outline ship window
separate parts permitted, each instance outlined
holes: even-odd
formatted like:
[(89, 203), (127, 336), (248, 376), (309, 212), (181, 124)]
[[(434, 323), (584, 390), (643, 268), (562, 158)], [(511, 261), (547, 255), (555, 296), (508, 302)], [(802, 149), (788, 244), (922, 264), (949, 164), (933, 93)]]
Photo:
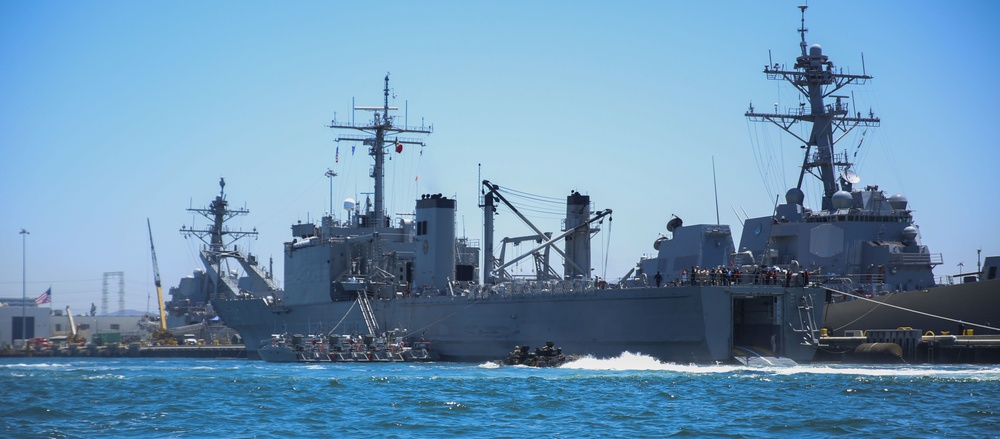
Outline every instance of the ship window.
[(61, 332), (62, 330), (61, 324), (56, 324), (55, 327), (55, 331), (57, 332)]

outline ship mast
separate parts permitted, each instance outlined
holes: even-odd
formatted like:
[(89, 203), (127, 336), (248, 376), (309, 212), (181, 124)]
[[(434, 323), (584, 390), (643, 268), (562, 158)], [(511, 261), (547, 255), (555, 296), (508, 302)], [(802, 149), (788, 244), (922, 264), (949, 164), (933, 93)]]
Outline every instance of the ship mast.
[[(835, 92), (850, 84), (862, 85), (873, 77), (865, 74), (854, 75), (835, 70), (834, 65), (822, 51), (820, 45), (807, 46), (805, 35), (808, 30), (805, 26), (804, 14), (807, 6), (799, 6), (802, 15), (801, 26), (797, 31), (801, 34), (800, 46), (801, 55), (797, 57), (793, 70), (787, 70), (777, 63), (765, 66), (764, 72), (770, 80), (786, 80), (804, 95), (808, 103), (782, 113), (776, 107), (774, 113), (757, 112), (752, 103), (745, 115), (749, 120), (757, 122), (770, 121), (803, 143), (805, 150), (805, 156), (797, 187), (801, 190), (805, 174), (809, 173), (821, 180), (824, 188), (822, 207), (825, 211), (833, 207), (832, 198), (838, 190), (835, 167), (847, 168), (851, 165), (846, 156), (837, 159), (833, 146), (856, 126), (878, 126), (880, 121), (870, 110), (866, 118), (859, 111), (852, 115), (845, 96), (835, 96)], [(809, 139), (804, 139), (790, 129), (798, 121), (811, 122), (812, 128)], [(824, 100), (827, 96), (837, 98), (833, 104), (825, 104)], [(849, 190), (851, 181), (843, 180), (844, 190)], [(834, 139), (835, 132), (839, 136)]]
[[(404, 125), (396, 126), (393, 122), (394, 117), (389, 115), (389, 111), (398, 110), (398, 107), (389, 107), (389, 73), (384, 77), (384, 101), (382, 107), (373, 107), (355, 106), (354, 110), (374, 111), (372, 122), (362, 124), (342, 123), (334, 119), (328, 127), (336, 129), (351, 129), (367, 133), (363, 135), (346, 135), (338, 136), (334, 141), (358, 141), (369, 147), (369, 154), (374, 158), (374, 165), (371, 175), (374, 180), (374, 209), (371, 227), (376, 229), (388, 227), (385, 222), (384, 167), (387, 139), (391, 140), (391, 145), (415, 144), (425, 146), (424, 142), (418, 139), (396, 137), (402, 133), (410, 133), (429, 134), (433, 132), (433, 126), (408, 127)], [(375, 263), (376, 267), (382, 268), (382, 257), (379, 240), (375, 238)]]
[[(245, 208), (229, 209), (224, 191), (225, 183), (224, 178), (220, 178), (220, 194), (213, 200), (208, 208), (189, 208), (188, 211), (200, 214), (212, 223), (207, 229), (199, 229), (183, 226), (180, 231), (184, 237), (192, 235), (199, 239), (209, 247), (201, 252), (204, 264), (215, 269), (210, 271), (214, 287), (213, 297), (221, 297), (220, 283), (222, 282), (221, 269), (222, 260), (227, 257), (234, 257), (242, 262), (244, 258), (235, 247), (228, 248), (242, 237), (254, 236), (258, 234), (255, 228), (251, 231), (238, 231), (230, 230), (224, 226), (225, 222), (237, 216), (249, 214), (249, 210)], [(272, 282), (267, 282), (269, 286), (273, 287)]]
[(211, 226), (207, 229), (201, 229), (189, 228), (182, 226), (181, 233), (186, 236), (192, 234), (208, 245), (210, 252), (218, 258), (231, 255), (228, 247), (243, 237), (258, 235), (256, 228), (252, 231), (234, 231), (224, 227), (224, 223), (236, 216), (249, 214), (249, 210), (245, 208), (233, 209), (228, 209), (228, 202), (225, 197), (224, 190), (225, 183), (224, 178), (220, 178), (220, 194), (213, 200), (208, 208), (189, 208), (188, 211), (200, 214), (211, 222)]

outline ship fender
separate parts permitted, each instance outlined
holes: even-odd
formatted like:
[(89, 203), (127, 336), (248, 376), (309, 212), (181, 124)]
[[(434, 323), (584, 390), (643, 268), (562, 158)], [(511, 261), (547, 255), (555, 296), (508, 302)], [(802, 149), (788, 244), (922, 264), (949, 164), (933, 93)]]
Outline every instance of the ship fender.
[(903, 355), (902, 347), (895, 343), (863, 343), (855, 349), (852, 356), (854, 360), (865, 363), (874, 364), (890, 364), (903, 362), (902, 353)]

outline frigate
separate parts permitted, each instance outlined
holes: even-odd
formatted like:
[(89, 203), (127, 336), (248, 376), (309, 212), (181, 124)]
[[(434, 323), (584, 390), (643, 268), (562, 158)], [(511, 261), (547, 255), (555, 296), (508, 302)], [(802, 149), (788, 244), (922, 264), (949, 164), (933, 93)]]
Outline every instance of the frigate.
[[(818, 44), (808, 45), (806, 41), (805, 6), (801, 6), (800, 54), (791, 68), (770, 61), (763, 69), (768, 79), (786, 81), (802, 94), (801, 105), (782, 111), (764, 112), (751, 104), (745, 116), (752, 121), (773, 123), (795, 138), (805, 153), (797, 186), (787, 191), (784, 203), (777, 204), (771, 215), (745, 219), (737, 260), (769, 266), (794, 266), (806, 269), (830, 291), (823, 321), (828, 332), (840, 335), (847, 330), (890, 329), (905, 327), (935, 332), (948, 331), (954, 333), (960, 326), (972, 330), (998, 331), (992, 325), (1000, 324), (1000, 279), (996, 276), (1000, 257), (988, 257), (976, 272), (954, 276), (934, 277), (933, 268), (943, 263), (943, 257), (921, 243), (919, 231), (906, 197), (900, 194), (891, 195), (877, 185), (860, 186), (861, 178), (853, 168), (848, 148), (838, 152), (835, 144), (855, 128), (877, 127), (882, 121), (870, 111), (863, 113), (851, 107), (851, 97), (843, 89), (848, 86), (861, 85), (872, 79), (862, 65), (861, 74), (850, 74), (836, 67)], [(818, 178), (823, 189), (821, 206), (814, 210), (804, 204), (803, 182), (809, 175)], [(811, 130), (793, 130), (799, 123), (811, 125)]]
[[(245, 211), (229, 210), (223, 188), (210, 207), (198, 211), (211, 221), (210, 227), (181, 229), (204, 240), (201, 259), (214, 288), (210, 302), (225, 324), (241, 333), (250, 358), (277, 333), (373, 335), (391, 331), (411, 339), (426, 338), (443, 361), (487, 361), (505, 357), (511, 347), (549, 339), (557, 340), (568, 353), (612, 358), (625, 352), (640, 353), (665, 361), (688, 362), (734, 361), (734, 351), (805, 361), (812, 359), (818, 344), (825, 289), (809, 285), (804, 273), (790, 272), (782, 278), (739, 277), (739, 267), (725, 267), (734, 246), (727, 226), (670, 224), (672, 233), (689, 246), (660, 245), (659, 256), (642, 259), (628, 276), (612, 284), (591, 274), (591, 239), (611, 217), (612, 210), (595, 211), (588, 195), (573, 191), (567, 196), (561, 233), (543, 232), (507, 201), (505, 186), (482, 180), (483, 243), (456, 235), (456, 199), (433, 193), (418, 197), (413, 213), (392, 217), (385, 211), (384, 168), (388, 147), (399, 152), (404, 144), (423, 144), (433, 127), (397, 125), (389, 103), (389, 76), (385, 76), (384, 105), (355, 108), (372, 112), (372, 119), (360, 123), (332, 121), (329, 128), (360, 133), (339, 135), (336, 140), (363, 143), (372, 159), (373, 196), (362, 205), (351, 199), (345, 200), (346, 219), (325, 215), (319, 223), (293, 223), (291, 240), (284, 243), (284, 288), (280, 290), (252, 255), (241, 253), (224, 221)], [(527, 236), (494, 239), (493, 216), (506, 205), (532, 230)], [(676, 250), (693, 271), (689, 279), (667, 279), (662, 273), (673, 254)], [(507, 261), (503, 251), (496, 257), (495, 243), (534, 243), (532, 249)], [(234, 259), (254, 282), (246, 287), (238, 285), (222, 266)], [(529, 257), (537, 267), (530, 276), (514, 276), (508, 268)], [(560, 273), (550, 259), (564, 265)]]

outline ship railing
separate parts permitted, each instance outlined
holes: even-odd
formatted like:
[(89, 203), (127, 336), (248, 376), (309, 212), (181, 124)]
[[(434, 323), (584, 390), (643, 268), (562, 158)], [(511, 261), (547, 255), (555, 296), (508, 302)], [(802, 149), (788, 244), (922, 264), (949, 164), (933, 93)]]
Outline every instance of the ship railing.
[(889, 261), (890, 265), (929, 265), (931, 266), (943, 264), (943, 255), (939, 253), (896, 253), (889, 255)]
[(476, 299), (492, 297), (501, 297), (505, 298), (556, 295), (582, 294), (594, 291), (599, 288), (594, 281), (589, 279), (572, 280), (520, 281), (508, 282), (503, 282), (493, 285), (471, 285), (461, 290), (461, 295)]
[(817, 274), (810, 277), (817, 282), (826, 284), (829, 283), (845, 283), (851, 285), (875, 285), (884, 284), (885, 280), (884, 274), (877, 273), (847, 274), (837, 274), (831, 273), (829, 274)]

